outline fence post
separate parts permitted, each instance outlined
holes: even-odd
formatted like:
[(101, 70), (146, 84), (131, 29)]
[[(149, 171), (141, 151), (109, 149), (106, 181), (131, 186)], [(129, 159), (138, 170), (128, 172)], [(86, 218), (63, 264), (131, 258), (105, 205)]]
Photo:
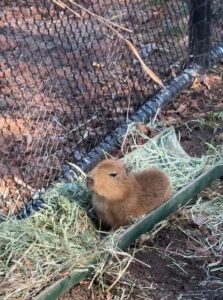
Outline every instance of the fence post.
[(190, 5), (189, 3), (190, 8), (189, 27), (189, 49), (190, 61), (198, 64), (205, 68), (209, 68), (209, 58), (211, 47), (211, 32), (212, 10), (212, 0), (190, 0)]

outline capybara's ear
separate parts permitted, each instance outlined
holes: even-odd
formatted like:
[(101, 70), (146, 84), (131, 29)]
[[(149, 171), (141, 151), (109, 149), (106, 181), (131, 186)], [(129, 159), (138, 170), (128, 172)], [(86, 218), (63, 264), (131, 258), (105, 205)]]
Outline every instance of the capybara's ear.
[(127, 176), (132, 170), (132, 167), (129, 163), (125, 163), (124, 165)]

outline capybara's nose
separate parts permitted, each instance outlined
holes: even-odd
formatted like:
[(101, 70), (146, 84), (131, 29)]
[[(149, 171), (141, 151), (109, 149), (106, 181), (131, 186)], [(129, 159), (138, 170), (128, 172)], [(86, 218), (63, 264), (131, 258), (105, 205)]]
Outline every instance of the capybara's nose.
[(86, 179), (86, 183), (88, 188), (91, 189), (93, 187), (94, 183), (94, 179), (90, 176), (88, 175)]

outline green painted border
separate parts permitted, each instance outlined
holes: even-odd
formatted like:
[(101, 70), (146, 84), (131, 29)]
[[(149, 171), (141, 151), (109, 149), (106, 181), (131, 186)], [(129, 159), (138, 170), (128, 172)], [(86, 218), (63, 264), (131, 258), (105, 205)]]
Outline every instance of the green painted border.
[[(223, 176), (223, 161), (222, 163), (211, 168), (203, 174), (198, 177), (192, 182), (187, 185), (181, 189), (167, 202), (158, 208), (141, 220), (133, 225), (122, 234), (120, 236), (118, 239), (118, 248), (125, 249), (134, 241), (141, 235), (149, 231), (158, 223), (163, 220), (176, 210), (181, 206), (185, 204), (193, 197), (201, 191), (208, 186), (215, 180)], [(74, 270), (71, 274), (66, 277), (59, 280), (53, 284), (45, 290), (34, 299), (38, 300), (56, 300), (60, 296), (66, 292), (73, 286), (78, 283), (82, 280), (88, 277), (93, 273), (94, 269), (94, 261), (88, 265), (89, 266), (84, 269), (78, 271)]]
[(72, 287), (77, 284), (82, 280), (85, 279), (90, 276), (94, 269), (94, 268), (93, 264), (89, 264), (89, 266), (84, 269), (78, 271), (76, 270), (72, 271), (72, 273), (64, 278), (61, 279), (54, 283), (50, 286), (47, 288), (34, 299), (38, 300), (56, 300), (60, 296), (70, 289)]

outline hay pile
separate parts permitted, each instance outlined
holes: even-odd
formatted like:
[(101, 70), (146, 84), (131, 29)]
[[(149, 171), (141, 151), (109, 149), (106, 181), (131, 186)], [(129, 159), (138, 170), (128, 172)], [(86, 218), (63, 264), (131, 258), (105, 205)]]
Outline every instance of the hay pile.
[[(117, 241), (117, 233), (111, 234), (108, 239), (101, 240), (98, 233), (83, 207), (90, 207), (91, 199), (91, 195), (83, 183), (78, 182), (68, 184), (62, 183), (55, 186), (48, 191), (44, 196), (47, 207), (28, 219), (21, 221), (10, 218), (4, 222), (0, 223), (0, 299), (13, 299), (17, 297), (24, 299), (31, 299), (47, 286), (58, 279), (66, 275), (72, 270), (79, 268), (84, 268), (88, 262), (97, 257), (98, 259), (98, 268), (102, 266), (105, 258), (105, 253), (109, 252), (115, 254), (114, 248)], [(154, 166), (161, 168), (171, 177), (175, 190), (177, 190), (199, 175), (206, 168), (216, 162), (220, 158), (215, 155), (209, 157), (195, 158), (189, 157), (182, 149), (179, 144), (173, 131), (168, 130), (153, 140), (151, 140), (143, 146), (133, 143), (135, 150), (124, 157), (125, 160), (133, 165), (135, 171)], [(129, 134), (130, 138), (134, 137), (141, 134), (134, 129)], [(146, 141), (149, 138), (143, 137)]]
[[(132, 146), (135, 150), (124, 157), (123, 160), (127, 163), (132, 165), (134, 171), (140, 171), (150, 167), (158, 167), (168, 174), (173, 184), (174, 190), (176, 191), (186, 185), (206, 170), (223, 159), (223, 153), (220, 152), (213, 148), (216, 151), (210, 155), (194, 158), (188, 155), (183, 149), (178, 141), (173, 129), (164, 130), (160, 135), (153, 139), (150, 139), (141, 133), (133, 127), (130, 127), (128, 133), (128, 137), (131, 141)], [(137, 138), (143, 136), (145, 143), (144, 145), (137, 145), (138, 141)]]
[[(99, 254), (99, 238), (91, 221), (81, 206), (84, 205), (83, 200), (90, 202), (91, 195), (80, 182), (75, 184), (58, 184), (52, 189), (47, 192), (44, 197), (46, 202), (45, 209), (28, 219), (20, 221), (11, 218), (0, 224), (0, 299), (12, 299), (19, 296), (23, 299), (30, 299), (40, 291), (45, 286), (65, 275), (73, 269), (85, 266), (92, 256), (92, 253)], [(80, 203), (74, 201), (74, 200), (82, 202)]]

